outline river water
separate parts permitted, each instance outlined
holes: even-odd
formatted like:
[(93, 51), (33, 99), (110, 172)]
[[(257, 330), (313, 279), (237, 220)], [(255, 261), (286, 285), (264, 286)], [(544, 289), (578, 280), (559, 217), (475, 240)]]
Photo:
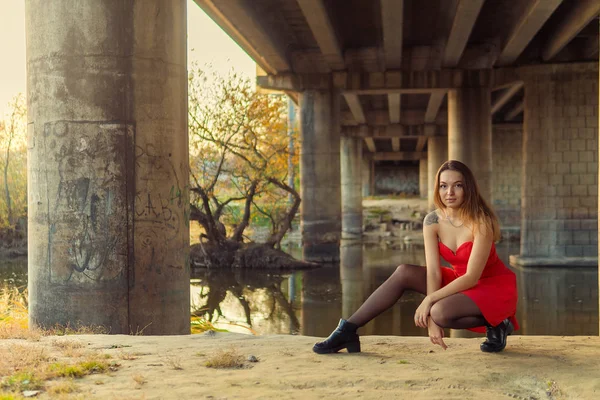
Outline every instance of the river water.
[[(231, 331), (262, 334), (293, 334), (326, 337), (336, 325), (340, 317), (347, 317), (402, 263), (424, 265), (424, 251), (421, 245), (398, 245), (394, 248), (360, 244), (341, 246), (341, 264), (305, 271), (283, 272), (264, 270), (193, 270), (190, 288), (193, 310), (200, 310), (219, 327)], [(519, 295), (517, 315), (521, 329), (514, 334), (533, 335), (598, 335), (598, 268), (511, 268), (517, 275)], [(385, 335), (426, 336), (426, 330), (414, 326), (413, 315), (423, 296), (413, 293), (407, 293), (396, 305), (376, 318), (360, 330), (362, 334)], [(0, 281), (9, 286), (26, 287), (27, 275), (26, 258), (0, 262)], [(497, 245), (498, 255), (508, 264), (508, 255), (519, 253), (518, 244), (508, 242)], [(464, 331), (447, 331), (448, 335), (455, 337), (466, 336)], [(289, 252), (299, 258), (302, 249), (292, 248)]]

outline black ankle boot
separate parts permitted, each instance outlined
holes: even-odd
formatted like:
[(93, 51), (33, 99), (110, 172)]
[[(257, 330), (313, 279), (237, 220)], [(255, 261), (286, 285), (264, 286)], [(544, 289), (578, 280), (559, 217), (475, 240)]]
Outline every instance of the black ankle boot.
[(511, 334), (514, 330), (514, 326), (509, 319), (505, 319), (505, 320), (495, 327), (490, 326), (486, 326), (486, 334), (487, 338), (485, 342), (481, 343), (480, 347), (481, 351), (486, 352), (499, 352), (503, 350), (506, 346), (507, 340), (507, 336)]
[(322, 354), (335, 353), (345, 348), (346, 348), (349, 353), (360, 352), (361, 350), (358, 334), (356, 333), (358, 326), (343, 319), (340, 319), (338, 326), (330, 335), (326, 340), (317, 343), (313, 346), (313, 350), (315, 353)]

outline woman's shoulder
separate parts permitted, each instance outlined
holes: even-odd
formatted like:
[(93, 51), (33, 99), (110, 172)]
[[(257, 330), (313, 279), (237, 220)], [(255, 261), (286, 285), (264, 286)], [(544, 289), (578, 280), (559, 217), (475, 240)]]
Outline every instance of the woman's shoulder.
[(426, 215), (424, 219), (423, 224), (424, 227), (436, 224), (439, 224), (440, 216), (439, 210), (437, 209), (433, 211), (432, 211)]

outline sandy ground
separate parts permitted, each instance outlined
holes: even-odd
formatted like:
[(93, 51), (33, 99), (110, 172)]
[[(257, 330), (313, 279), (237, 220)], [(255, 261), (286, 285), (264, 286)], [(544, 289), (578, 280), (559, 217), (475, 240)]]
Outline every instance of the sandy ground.
[[(0, 346), (28, 345), (45, 347), (50, 352), (57, 340), (79, 341), (87, 349), (109, 354), (121, 367), (108, 374), (96, 374), (77, 380), (78, 396), (88, 399), (201, 399), (294, 399), (347, 398), (354, 399), (554, 399), (600, 399), (600, 337), (565, 337), (511, 336), (506, 351), (498, 354), (486, 354), (479, 351), (480, 339), (448, 338), (449, 349), (445, 351), (430, 344), (428, 338), (414, 337), (366, 336), (361, 338), (363, 352), (358, 354), (315, 355), (310, 348), (317, 338), (297, 336), (257, 336), (229, 333), (204, 334), (197, 335), (153, 337), (149, 336), (95, 335), (60, 337), (44, 337), (39, 343), (16, 340), (1, 340)], [(221, 350), (234, 351), (244, 358), (244, 367), (236, 369), (217, 369), (205, 367), (206, 362)], [(251, 363), (245, 359), (254, 355), (259, 361)], [(42, 393), (36, 398), (50, 398), (48, 394)]]

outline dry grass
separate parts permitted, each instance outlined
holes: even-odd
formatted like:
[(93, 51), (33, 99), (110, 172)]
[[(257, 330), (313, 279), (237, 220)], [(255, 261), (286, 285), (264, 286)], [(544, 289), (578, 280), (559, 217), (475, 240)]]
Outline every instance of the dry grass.
[(0, 288), (0, 339), (6, 339), (11, 338), (31, 340), (39, 340), (43, 333), (38, 330), (28, 330), (28, 323), (27, 296), (26, 290), (22, 292), (17, 288), (11, 288), (5, 286)]
[(44, 349), (32, 344), (20, 344), (10, 344), (0, 347), (0, 376), (9, 376), (20, 371), (36, 369), (40, 366), (48, 363), (51, 359), (46, 353)]
[(104, 373), (117, 368), (119, 364), (107, 363), (107, 355), (97, 352), (86, 352), (83, 344), (76, 341), (62, 340), (53, 340), (50, 347), (45, 348), (31, 340), (40, 341), (42, 336), (81, 333), (99, 333), (103, 331), (97, 327), (60, 327), (55, 329), (30, 331), (28, 327), (27, 294), (14, 288), (0, 287), (0, 339), (6, 340), (0, 344), (0, 400), (21, 399), (20, 393), (26, 390), (39, 390), (46, 391), (54, 398), (69, 397), (76, 389), (73, 379), (96, 373)]
[(140, 387), (144, 385), (148, 381), (141, 375), (137, 374), (132, 377), (132, 378), (136, 384)]
[(135, 360), (140, 357), (135, 353), (126, 352), (122, 351), (119, 351), (118, 354), (119, 359), (124, 360)]
[(43, 330), (35, 328), (29, 329), (28, 312), (27, 290), (20, 291), (19, 288), (11, 287), (5, 285), (0, 287), (0, 339), (23, 339), (37, 341), (43, 336), (59, 336), (72, 335), (95, 334), (105, 334), (109, 332), (103, 326), (87, 326), (80, 324), (73, 326), (69, 324), (65, 326), (57, 326), (53, 328)]
[(56, 382), (49, 385), (47, 389), (47, 393), (54, 396), (61, 394), (73, 393), (77, 391), (77, 387), (72, 379)]
[(53, 347), (60, 349), (64, 356), (73, 358), (82, 357), (85, 353), (84, 347), (81, 343), (73, 341), (65, 340), (55, 340), (51, 343)]
[(243, 358), (236, 349), (230, 349), (228, 350), (220, 350), (208, 358), (205, 364), (206, 367), (213, 368), (241, 368), (245, 365), (243, 363)]
[(165, 363), (173, 369), (176, 370), (183, 370), (183, 368), (181, 364), (181, 358), (177, 356), (171, 355), (165, 357)]

